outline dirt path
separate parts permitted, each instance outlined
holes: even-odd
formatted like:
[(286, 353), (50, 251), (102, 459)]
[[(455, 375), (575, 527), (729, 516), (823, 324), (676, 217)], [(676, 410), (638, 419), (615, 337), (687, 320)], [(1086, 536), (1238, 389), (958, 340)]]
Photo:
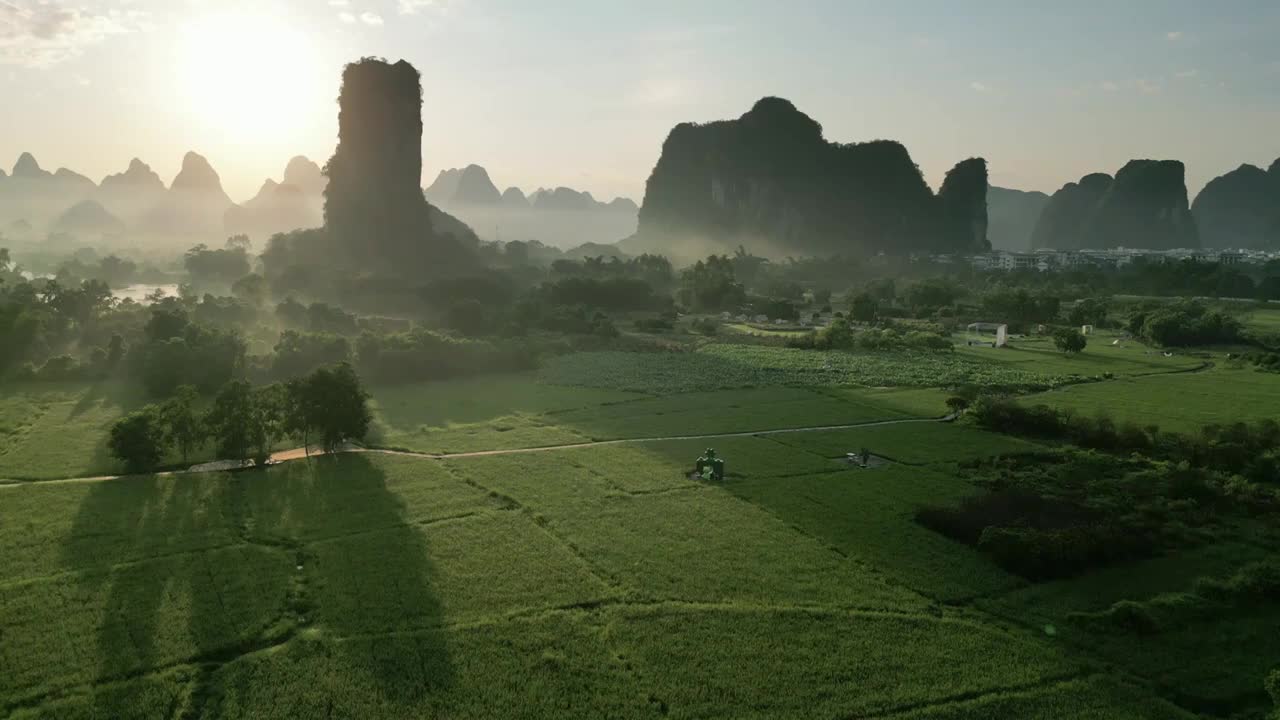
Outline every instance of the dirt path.
[[(499, 449), (453, 453), (436, 453), (351, 446), (339, 450), (335, 453), (367, 453), (417, 457), (436, 460), (522, 454), (636, 443), (760, 436), (862, 428), (902, 424), (952, 422), (956, 416), (948, 415), (940, 418), (909, 418), (834, 425), (795, 427), (763, 430), (616, 439), (524, 448)], [(124, 475), (105, 475), (92, 477), (15, 481), (0, 481), (0, 490), (11, 487), (65, 483), (84, 483), (108, 481), (128, 477)], [(274, 464), (299, 460), (307, 457), (327, 454), (322, 450), (299, 447), (272, 453), (269, 463)], [(160, 472), (154, 476), (169, 476), (224, 471), (224, 469), (206, 469), (196, 466), (191, 469)]]

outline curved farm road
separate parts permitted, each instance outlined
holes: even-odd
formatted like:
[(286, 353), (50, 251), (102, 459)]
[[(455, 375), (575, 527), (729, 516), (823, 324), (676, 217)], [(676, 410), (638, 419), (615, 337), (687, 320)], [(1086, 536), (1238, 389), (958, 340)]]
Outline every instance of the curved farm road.
[[(370, 453), (418, 457), (437, 460), (446, 459), (521, 454), (634, 443), (742, 437), (812, 432), (917, 423), (942, 423), (954, 421), (956, 414), (950, 414), (939, 418), (908, 418), (833, 425), (780, 428), (764, 430), (615, 439), (523, 448), (486, 450), (454, 453), (434, 453), (353, 446), (338, 449), (335, 453)], [(58, 483), (99, 482), (120, 479), (127, 475), (105, 475), (88, 477), (18, 481), (0, 481), (0, 488)], [(275, 464), (303, 459), (311, 456), (327, 454), (322, 450), (299, 447), (272, 453), (268, 464)], [(229, 469), (218, 463), (209, 463), (188, 469), (158, 472), (155, 476), (168, 476), (223, 471)]]

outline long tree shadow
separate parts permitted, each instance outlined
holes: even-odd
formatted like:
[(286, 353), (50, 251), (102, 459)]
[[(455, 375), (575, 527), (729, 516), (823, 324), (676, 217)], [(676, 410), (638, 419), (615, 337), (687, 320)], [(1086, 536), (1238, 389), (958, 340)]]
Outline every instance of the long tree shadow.
[[(84, 495), (62, 554), (65, 569), (77, 571), (75, 592), (85, 606), (82, 627), (85, 648), (75, 675), (90, 683), (134, 678), (164, 667), (198, 663), (202, 669), (190, 701), (196, 714), (206, 717), (263, 715), (262, 708), (276, 708), (292, 717), (317, 716), (333, 710), (332, 699), (341, 695), (349, 713), (391, 702), (407, 713), (450, 685), (453, 672), (440, 627), (442, 621), (426, 539), (419, 527), (409, 524), (404, 503), (387, 485), (384, 471), (366, 457), (346, 456), (291, 463), (265, 471), (166, 478), (142, 477), (97, 483)], [(113, 693), (113, 706), (129, 694)], [(119, 707), (94, 708), (109, 715)]]

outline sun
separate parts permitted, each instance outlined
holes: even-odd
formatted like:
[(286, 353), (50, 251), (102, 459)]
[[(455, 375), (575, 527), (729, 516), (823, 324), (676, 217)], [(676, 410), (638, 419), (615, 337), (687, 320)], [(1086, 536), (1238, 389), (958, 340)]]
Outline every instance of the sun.
[(280, 142), (314, 121), (314, 115), (326, 96), (320, 78), (324, 71), (318, 64), (319, 54), (313, 41), (286, 18), (250, 12), (233, 12), (197, 17), (183, 26), (179, 36), (178, 61), (174, 67), (186, 96), (187, 109), (194, 121), (248, 145)]

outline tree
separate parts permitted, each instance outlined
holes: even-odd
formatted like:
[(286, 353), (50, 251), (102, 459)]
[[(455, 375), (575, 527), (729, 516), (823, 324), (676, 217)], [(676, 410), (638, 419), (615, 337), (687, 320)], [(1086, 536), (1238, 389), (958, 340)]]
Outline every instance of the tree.
[(1093, 298), (1084, 298), (1073, 304), (1067, 315), (1068, 323), (1079, 326), (1087, 325), (1104, 326), (1107, 321), (1109, 306), (1106, 300)]
[(215, 398), (212, 405), (204, 417), (204, 423), (216, 444), (219, 457), (240, 460), (247, 458), (254, 443), (254, 432), (250, 425), (253, 414), (253, 392), (250, 384), (243, 380), (233, 380), (224, 385)]
[(165, 435), (157, 412), (154, 406), (148, 406), (143, 409), (129, 414), (114, 423), (111, 428), (108, 444), (112, 455), (122, 461), (130, 472), (149, 472), (157, 467), (164, 454), (165, 448)]
[(945, 403), (953, 415), (958, 415), (964, 412), (969, 407), (970, 402), (967, 398), (957, 395), (946, 398)]
[(854, 320), (862, 322), (870, 322), (874, 321), (877, 315), (879, 307), (879, 303), (872, 295), (867, 292), (863, 292), (856, 295), (851, 299), (849, 317)]
[(182, 385), (176, 389), (175, 394), (160, 407), (159, 415), (166, 439), (180, 451), (184, 466), (188, 461), (190, 452), (204, 441), (204, 429), (195, 410), (195, 405), (198, 399), (196, 388), (190, 385)]
[(736, 280), (733, 262), (728, 257), (712, 255), (683, 272), (681, 294), (683, 302), (700, 310), (720, 310), (740, 306), (745, 300), (745, 291), (742, 284)]
[(1266, 680), (1266, 688), (1271, 697), (1273, 704), (1277, 707), (1271, 716), (1275, 720), (1280, 720), (1280, 669), (1276, 669), (1271, 672)]
[(358, 376), (351, 366), (344, 362), (330, 368), (321, 368), (305, 377), (290, 381), (286, 386), (284, 426), (287, 431), (300, 438), (306, 447), (314, 435), (319, 440), (325, 452), (333, 452), (346, 441), (364, 439), (372, 418), (367, 403), (368, 395), (363, 389)]
[(1073, 328), (1064, 328), (1055, 331), (1053, 335), (1054, 344), (1057, 349), (1065, 353), (1072, 354), (1078, 353), (1084, 350), (1087, 344), (1086, 337), (1077, 330)]
[(240, 278), (231, 287), (232, 294), (239, 299), (259, 308), (265, 304), (267, 297), (267, 285), (265, 279), (260, 275), (251, 273)]

